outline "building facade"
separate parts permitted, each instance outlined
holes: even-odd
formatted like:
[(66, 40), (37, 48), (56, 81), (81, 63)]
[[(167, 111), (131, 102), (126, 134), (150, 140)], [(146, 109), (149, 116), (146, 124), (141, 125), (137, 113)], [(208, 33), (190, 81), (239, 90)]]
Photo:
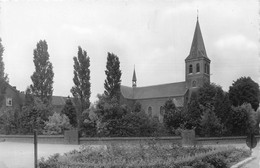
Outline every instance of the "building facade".
[(195, 30), (189, 54), (185, 60), (185, 81), (182, 82), (165, 84), (149, 86), (141, 87), (137, 87), (137, 81), (135, 69), (133, 73), (132, 83), (132, 87), (125, 86), (121, 86), (121, 103), (131, 106), (136, 102), (141, 103), (142, 107), (149, 116), (157, 116), (161, 122), (162, 121), (163, 111), (163, 107), (165, 103), (168, 99), (171, 99), (177, 107), (182, 107), (188, 102), (192, 92), (196, 90), (200, 87), (206, 82), (210, 82), (210, 60), (207, 55), (201, 31), (198, 18), (197, 19)]
[[(25, 101), (25, 93), (20, 91), (16, 89), (16, 87), (9, 85), (11, 84), (6, 83), (6, 90), (4, 95), (4, 99), (2, 103), (3, 103), (2, 106), (3, 108), (7, 109), (9, 108), (22, 110), (21, 109)], [(67, 97), (57, 96), (52, 96), (52, 102), (51, 102), (53, 107), (53, 111), (60, 113), (61, 111), (66, 103)]]

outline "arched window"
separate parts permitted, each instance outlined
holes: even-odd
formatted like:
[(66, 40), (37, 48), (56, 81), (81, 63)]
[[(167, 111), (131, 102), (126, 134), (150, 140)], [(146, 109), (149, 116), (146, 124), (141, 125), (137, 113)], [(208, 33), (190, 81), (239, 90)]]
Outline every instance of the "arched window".
[(193, 73), (193, 69), (192, 65), (189, 65), (189, 73)]
[(204, 73), (207, 73), (207, 64), (205, 64), (204, 69)]
[(197, 73), (200, 72), (200, 64), (198, 62), (196, 65), (196, 71)]
[(152, 107), (150, 105), (148, 108), (148, 116), (151, 117), (152, 117)]
[(192, 81), (192, 87), (196, 87), (196, 81), (194, 81), (196, 80)]
[(208, 64), (207, 65), (207, 73), (210, 74), (210, 68)]

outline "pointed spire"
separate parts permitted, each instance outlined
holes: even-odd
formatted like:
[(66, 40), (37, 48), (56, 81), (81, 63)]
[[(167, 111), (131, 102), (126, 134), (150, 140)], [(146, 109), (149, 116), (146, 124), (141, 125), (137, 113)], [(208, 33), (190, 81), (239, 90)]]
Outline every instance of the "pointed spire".
[(136, 87), (136, 83), (137, 79), (136, 78), (135, 67), (134, 65), (134, 69), (132, 81), (132, 87)]
[(208, 58), (207, 55), (206, 50), (205, 48), (203, 39), (200, 27), (198, 17), (198, 13), (197, 15), (197, 19), (196, 26), (194, 34), (192, 43), (189, 56), (185, 59), (199, 58), (197, 57), (204, 57)]

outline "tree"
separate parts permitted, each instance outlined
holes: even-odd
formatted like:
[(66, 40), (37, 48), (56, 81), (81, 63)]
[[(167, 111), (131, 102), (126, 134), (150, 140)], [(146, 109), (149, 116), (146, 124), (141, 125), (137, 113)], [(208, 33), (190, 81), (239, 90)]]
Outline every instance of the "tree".
[(104, 95), (109, 99), (114, 99), (119, 102), (120, 96), (121, 75), (121, 74), (119, 58), (117, 56), (112, 53), (110, 53), (108, 52), (106, 68), (105, 72), (106, 76), (106, 79), (104, 84), (105, 92), (104, 90)]
[(211, 83), (206, 83), (201, 87), (199, 88), (198, 93), (198, 101), (200, 105), (206, 106), (211, 107), (209, 106), (214, 106), (215, 102), (216, 91), (220, 86), (215, 85), (217, 84)]
[(98, 108), (96, 113), (99, 117), (99, 120), (97, 124), (97, 130), (99, 135), (102, 136), (122, 136), (125, 134), (121, 133), (123, 124), (122, 121), (123, 117), (128, 113), (128, 111), (127, 107), (122, 105), (105, 103), (103, 107), (102, 105), (102, 108)]
[(77, 57), (73, 57), (74, 63), (74, 77), (73, 79), (74, 85), (71, 89), (71, 92), (74, 97), (78, 111), (77, 117), (78, 119), (78, 126), (80, 126), (80, 125), (79, 121), (83, 111), (89, 108), (90, 104), (90, 103), (89, 99), (91, 94), (90, 87), (91, 87), (90, 80), (90, 68), (89, 70), (90, 64), (90, 59), (88, 55), (87, 57), (87, 52), (84, 50), (79, 46), (78, 49), (78, 55)]
[(231, 104), (230, 102), (228, 93), (224, 92), (221, 86), (217, 85), (213, 83), (205, 83), (198, 91), (198, 100), (200, 107), (212, 109), (216, 116), (219, 120), (223, 127), (222, 133), (226, 135), (231, 134), (230, 127), (231, 127), (229, 122), (227, 121), (230, 119), (231, 115)]
[(8, 81), (8, 76), (5, 72), (4, 64), (3, 60), (3, 56), (4, 48), (1, 42), (2, 42), (1, 37), (0, 40), (0, 109), (2, 106), (3, 102), (6, 89)]
[(19, 125), (18, 118), (19, 110), (15, 108), (3, 108), (2, 110), (1, 108), (2, 114), (0, 116), (0, 133), (5, 134), (16, 134), (18, 131)]
[(187, 107), (184, 114), (185, 118), (185, 128), (189, 129), (196, 128), (200, 126), (200, 124), (202, 113), (202, 108), (201, 110), (200, 105), (197, 99), (197, 93), (195, 92), (194, 91), (191, 95), (190, 101), (188, 102)]
[(253, 109), (256, 111), (259, 106), (259, 93), (260, 95), (259, 87), (258, 83), (254, 82), (250, 77), (241, 77), (232, 83), (232, 86), (230, 86), (229, 91), (229, 97), (232, 103), (232, 105), (237, 106), (239, 106), (245, 103), (250, 103)]
[(3, 56), (4, 48), (1, 42), (2, 42), (1, 37), (0, 40), (0, 78), (3, 79), (4, 79), (4, 81), (8, 82), (8, 76), (5, 72), (5, 68), (3, 60)]
[(222, 132), (223, 127), (218, 118), (215, 114), (214, 111), (213, 107), (204, 107), (203, 109), (203, 113), (201, 121), (200, 125), (201, 123), (200, 135), (209, 137), (212, 136), (219, 136), (223, 133)]
[(68, 97), (68, 100), (67, 98), (66, 103), (63, 108), (61, 112), (61, 113), (66, 115), (69, 119), (70, 124), (74, 127), (77, 127), (77, 114), (76, 109), (73, 104), (72, 100)]
[(34, 60), (33, 60), (35, 67), (35, 71), (31, 77), (31, 79), (33, 83), (31, 86), (32, 91), (33, 95), (41, 99), (41, 101), (45, 104), (49, 104), (51, 101), (53, 90), (53, 78), (54, 76), (52, 63), (49, 60), (49, 56), (47, 43), (44, 39), (44, 41), (40, 40), (37, 44), (33, 54), (34, 54)]
[(175, 129), (179, 128), (184, 122), (182, 114), (181, 115), (182, 110), (176, 108), (174, 102), (170, 99), (166, 101), (164, 107), (165, 112), (163, 117), (163, 121), (166, 127), (171, 134), (173, 134), (175, 133)]
[(235, 136), (242, 135), (246, 135), (249, 133), (254, 133), (256, 128), (257, 120), (254, 114), (254, 110), (252, 109), (251, 105), (247, 103), (237, 107), (232, 107), (231, 113), (232, 111), (232, 116), (230, 120), (227, 122), (230, 122), (232, 135), (237, 135)]
[(98, 117), (96, 113), (96, 109), (92, 104), (89, 109), (87, 109), (82, 113), (82, 117), (81, 119), (83, 120), (81, 129), (80, 131), (83, 136), (85, 136), (92, 137), (97, 135), (97, 129)]
[(48, 121), (45, 122), (44, 132), (42, 133), (50, 135), (55, 134), (63, 134), (64, 132), (64, 130), (69, 130), (71, 127), (69, 120), (69, 118), (64, 114), (60, 114), (55, 112), (52, 116), (49, 116)]
[(23, 134), (29, 134), (33, 133), (33, 129), (37, 129), (39, 133), (42, 133), (43, 130), (45, 125), (45, 121), (47, 121), (49, 116), (53, 114), (51, 105), (45, 104), (42, 102), (40, 98), (36, 97), (33, 95), (31, 90), (29, 86), (26, 90), (25, 99), (24, 105), (23, 105), (21, 113), (20, 112), (19, 123), (20, 125), (19, 132)]

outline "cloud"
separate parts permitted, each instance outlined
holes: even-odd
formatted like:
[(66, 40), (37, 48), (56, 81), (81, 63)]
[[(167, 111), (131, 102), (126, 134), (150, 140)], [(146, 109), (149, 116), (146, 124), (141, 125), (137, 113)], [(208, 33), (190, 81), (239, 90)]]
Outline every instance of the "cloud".
[(216, 47), (220, 48), (221, 49), (229, 48), (242, 49), (242, 48), (246, 49), (250, 49), (257, 50), (257, 44), (256, 44), (252, 41), (251, 41), (244, 36), (240, 34), (236, 34), (238, 35), (231, 35), (224, 37), (221, 38), (215, 43)]

